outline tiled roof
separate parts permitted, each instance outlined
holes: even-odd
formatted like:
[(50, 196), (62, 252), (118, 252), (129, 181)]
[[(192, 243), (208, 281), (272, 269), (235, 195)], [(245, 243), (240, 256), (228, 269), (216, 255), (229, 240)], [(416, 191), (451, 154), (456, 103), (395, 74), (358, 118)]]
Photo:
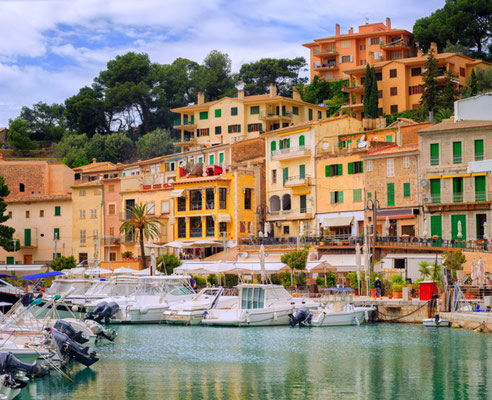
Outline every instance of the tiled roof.
[(10, 197), (4, 199), (9, 203), (35, 202), (53, 201), (57, 201), (70, 200), (71, 198), (71, 194), (63, 194), (55, 195), (35, 195), (21, 196), (23, 197), (18, 196), (10, 198)]
[(182, 184), (197, 183), (207, 182), (218, 181), (229, 181), (232, 179), (219, 175), (215, 176), (200, 177), (192, 178), (184, 178), (176, 180), (173, 184), (175, 186)]
[(86, 187), (90, 187), (101, 186), (103, 185), (101, 180), (94, 180), (92, 181), (86, 182), (74, 185), (73, 188)]
[(93, 162), (93, 163), (83, 166), (75, 168), (72, 170), (79, 172), (92, 172), (105, 171), (109, 170), (116, 169), (116, 165), (110, 162)]
[[(384, 33), (389, 33), (393, 34), (400, 33), (405, 33), (403, 32), (411, 33), (403, 29), (393, 29), (389, 30), (383, 29), (382, 30), (370, 32), (363, 33), (357, 32), (359, 33), (346, 34), (342, 34), (338, 36), (333, 36), (320, 39), (316, 39), (311, 43), (303, 44), (303, 46), (308, 47), (314, 47), (311, 45), (327, 41), (344, 40), (354, 37), (362, 37), (379, 36)], [(376, 25), (377, 23), (373, 24)]]
[(401, 146), (395, 145), (393, 145), (380, 149), (368, 152), (366, 156), (363, 156), (364, 158), (368, 158), (372, 156), (390, 155), (393, 154), (405, 153), (417, 151), (419, 149), (419, 145), (417, 144), (410, 144)]
[(451, 130), (480, 128), (484, 127), (492, 129), (492, 121), (457, 121), (457, 122), (446, 120), (440, 123), (439, 123), (418, 131), (418, 133), (422, 133), (444, 131)]
[(291, 125), (287, 127), (281, 128), (273, 131), (269, 131), (262, 135), (268, 135), (288, 132), (292, 130), (295, 130), (305, 128), (324, 123), (327, 123), (341, 119), (348, 118), (350, 117), (347, 115), (341, 115), (343, 116), (339, 116), (318, 120), (301, 122)]

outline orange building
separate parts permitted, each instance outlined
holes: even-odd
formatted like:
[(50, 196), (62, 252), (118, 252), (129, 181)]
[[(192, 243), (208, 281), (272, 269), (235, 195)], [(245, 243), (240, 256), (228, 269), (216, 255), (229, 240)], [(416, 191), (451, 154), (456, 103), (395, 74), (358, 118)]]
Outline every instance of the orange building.
[(385, 23), (376, 23), (359, 26), (359, 33), (354, 33), (352, 27), (347, 34), (340, 34), (340, 27), (337, 23), (335, 36), (319, 39), (303, 45), (310, 49), (311, 80), (317, 75), (329, 81), (348, 78), (348, 71), (358, 66), (365, 66), (369, 61), (369, 53), (372, 52), (378, 61), (395, 60), (416, 56), (417, 51), (414, 41), (413, 34), (405, 30), (391, 28), (391, 21), (388, 17)]
[[(379, 103), (379, 114), (395, 114), (406, 110), (419, 108), (423, 88), (423, 82), (422, 75), (428, 56), (419, 52), (418, 56), (396, 60), (384, 61), (378, 61), (371, 53), (367, 62), (375, 67), (378, 87)], [(487, 62), (470, 58), (456, 53), (444, 53), (438, 54), (437, 45), (431, 43), (440, 70), (442, 74), (438, 77), (438, 81), (444, 83), (446, 70), (453, 75), (452, 80), (458, 89), (466, 85), (467, 80), (473, 69), (477, 67), (486, 68), (490, 66)], [(342, 90), (351, 94), (349, 104), (342, 106), (342, 109), (351, 110), (358, 120), (363, 118), (363, 105), (364, 85), (366, 66), (360, 66), (345, 70), (349, 77), (349, 85)]]

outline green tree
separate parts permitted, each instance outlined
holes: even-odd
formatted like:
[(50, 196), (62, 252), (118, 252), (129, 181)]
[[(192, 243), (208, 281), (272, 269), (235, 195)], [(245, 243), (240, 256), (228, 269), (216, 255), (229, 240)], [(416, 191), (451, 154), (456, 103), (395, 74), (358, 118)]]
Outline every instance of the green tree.
[(182, 262), (176, 255), (172, 254), (164, 254), (157, 258), (156, 262), (157, 264), (157, 268), (161, 273), (172, 274), (175, 268), (179, 267), (182, 263)]
[(424, 280), (429, 277), (431, 276), (431, 264), (426, 261), (422, 261), (418, 264), (419, 266), (419, 270), (418, 270), (420, 275)]
[(120, 232), (125, 234), (127, 236), (132, 236), (138, 239), (140, 247), (140, 253), (142, 261), (143, 269), (147, 269), (147, 264), (145, 256), (144, 240), (157, 239), (160, 235), (161, 222), (157, 218), (148, 216), (146, 205), (139, 203), (127, 210), (127, 213), (130, 218), (122, 223), (120, 227)]
[[(0, 224), (0, 246), (7, 251), (14, 251), (14, 246), (13, 235), (16, 229), (5, 225)], [(0, 223), (6, 222), (10, 218), (8, 214), (5, 215), (7, 208), (7, 204), (4, 199), (6, 197), (10, 194), (10, 190), (6, 184), (3, 176), (0, 176)], [(19, 240), (16, 244), (16, 249), (19, 249)]]
[(323, 103), (323, 101), (332, 98), (332, 89), (330, 83), (323, 78), (316, 75), (312, 81), (309, 85), (299, 85), (294, 88), (301, 96), (302, 100), (314, 104), (318, 104)]
[(17, 118), (9, 120), (8, 141), (15, 149), (23, 151), (26, 150), (31, 150), (36, 148), (36, 142), (31, 139), (31, 133), (28, 127), (28, 123), (20, 117)]
[(204, 59), (202, 68), (200, 68), (199, 73), (200, 80), (198, 83), (200, 90), (204, 91), (208, 101), (220, 99), (225, 96), (232, 96), (236, 91), (234, 81), (231, 71), (231, 58), (226, 54), (216, 50), (212, 50)]
[(61, 139), (66, 129), (66, 122), (64, 114), (64, 106), (61, 104), (53, 104), (49, 105), (42, 102), (37, 102), (32, 108), (24, 107), (21, 109), (20, 118), (27, 122), (27, 127), (31, 134), (31, 138), (38, 141), (50, 141), (55, 142)]
[(439, 108), (436, 112), (434, 116), (434, 121), (435, 123), (439, 123), (446, 119), (450, 119), (453, 115), (453, 109), (451, 109)]
[(445, 71), (445, 79), (444, 86), (441, 90), (439, 105), (442, 108), (451, 110), (454, 109), (454, 103), (456, 100), (458, 95), (456, 87), (453, 81), (454, 75), (449, 71)]
[(420, 103), (424, 108), (427, 112), (433, 112), (435, 108), (439, 105), (440, 93), (439, 84), (438, 86), (437, 78), (440, 74), (437, 61), (434, 55), (434, 51), (432, 48), (429, 52), (427, 60), (425, 64), (425, 70), (422, 74), (424, 84), (423, 85), (424, 91), (421, 97)]
[(470, 92), (471, 96), (473, 96), (477, 95), (478, 91), (477, 82), (477, 78), (476, 74), (475, 69), (472, 69), (472, 70), (469, 81)]
[(245, 84), (245, 93), (248, 95), (255, 95), (264, 94), (268, 92), (270, 84), (275, 84), (277, 88), (277, 94), (284, 96), (290, 96), (293, 88), (301, 84), (307, 83), (307, 78), (301, 77), (300, 73), (305, 70), (307, 63), (303, 57), (298, 57), (293, 59), (281, 58), (283, 59), (263, 58), (258, 61), (242, 65), (236, 78)]
[(466, 261), (466, 258), (461, 249), (457, 251), (449, 251), (444, 254), (444, 259), (443, 264), (445, 267), (454, 271), (462, 270), (463, 269), (463, 265)]
[(65, 269), (71, 269), (76, 267), (76, 261), (74, 257), (72, 256), (67, 257), (61, 256), (60, 257), (56, 257), (50, 264), (50, 268), (54, 270), (55, 271), (61, 271)]
[(83, 134), (79, 135), (75, 134), (65, 134), (60, 142), (54, 144), (53, 148), (56, 154), (62, 157), (64, 163), (70, 167), (74, 168), (78, 166), (85, 165), (89, 163), (84, 147), (88, 141), (87, 135)]
[(115, 163), (127, 160), (134, 156), (135, 150), (132, 140), (123, 132), (115, 132), (115, 133), (104, 135), (97, 133), (88, 141), (84, 147), (85, 154), (88, 160), (95, 158), (99, 161), (107, 161)]
[(139, 138), (136, 144), (138, 157), (145, 159), (152, 158), (169, 154), (173, 154), (174, 150), (173, 142), (168, 131), (160, 129), (157, 129), (151, 132), (150, 132)]
[(464, 98), (492, 91), (492, 67), (489, 66), (485, 68), (478, 67), (473, 69), (467, 81), (468, 88), (463, 88), (462, 92), (462, 96)]
[(375, 68), (367, 64), (366, 67), (366, 73), (364, 83), (364, 117), (369, 118), (378, 118), (378, 91), (376, 75)]
[(294, 282), (293, 277), (294, 271), (302, 271), (306, 269), (307, 262), (309, 251), (306, 249), (302, 249), (286, 253), (281, 257), (281, 262), (287, 265), (291, 270), (291, 282)]

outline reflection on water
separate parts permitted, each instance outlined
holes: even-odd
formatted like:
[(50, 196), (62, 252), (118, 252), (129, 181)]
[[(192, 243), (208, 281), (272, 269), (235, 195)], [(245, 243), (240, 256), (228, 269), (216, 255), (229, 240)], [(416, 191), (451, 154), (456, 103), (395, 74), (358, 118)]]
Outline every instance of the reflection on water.
[(69, 372), (75, 383), (58, 376), (38, 380), (23, 391), (21, 399), (180, 399), (305, 399), (338, 398), (348, 399), (431, 398), (458, 398), (481, 399), (492, 398), (492, 335), (474, 333), (469, 331), (448, 329), (425, 329), (421, 326), (398, 324), (374, 324), (358, 327), (318, 328), (221, 328), (156, 326), (120, 326), (117, 344), (107, 344), (98, 348), (102, 359), (90, 369), (74, 366)]

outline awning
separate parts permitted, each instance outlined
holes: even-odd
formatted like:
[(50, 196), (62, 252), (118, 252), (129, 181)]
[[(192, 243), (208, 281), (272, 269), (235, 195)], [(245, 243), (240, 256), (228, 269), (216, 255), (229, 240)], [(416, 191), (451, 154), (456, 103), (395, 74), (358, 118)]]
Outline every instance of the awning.
[(185, 190), (186, 189), (174, 189), (176, 190), (172, 190), (169, 195), (169, 198), (175, 198), (182, 197)]
[(47, 267), (46, 265), (40, 264), (7, 264), (5, 265), (0, 265), (0, 271), (24, 272), (40, 272), (42, 269)]
[(324, 218), (322, 223), (321, 226), (325, 228), (330, 227), (335, 227), (348, 226), (352, 225), (353, 220), (353, 216), (349, 216), (347, 217), (346, 217)]
[(223, 213), (219, 213), (218, 216), (218, 222), (223, 222), (230, 223), (231, 221), (231, 216), (228, 214)]
[(20, 278), (21, 279), (28, 280), (39, 279), (49, 277), (66, 275), (64, 273), (55, 271), (51, 271), (53, 272), (42, 273), (31, 275)]

